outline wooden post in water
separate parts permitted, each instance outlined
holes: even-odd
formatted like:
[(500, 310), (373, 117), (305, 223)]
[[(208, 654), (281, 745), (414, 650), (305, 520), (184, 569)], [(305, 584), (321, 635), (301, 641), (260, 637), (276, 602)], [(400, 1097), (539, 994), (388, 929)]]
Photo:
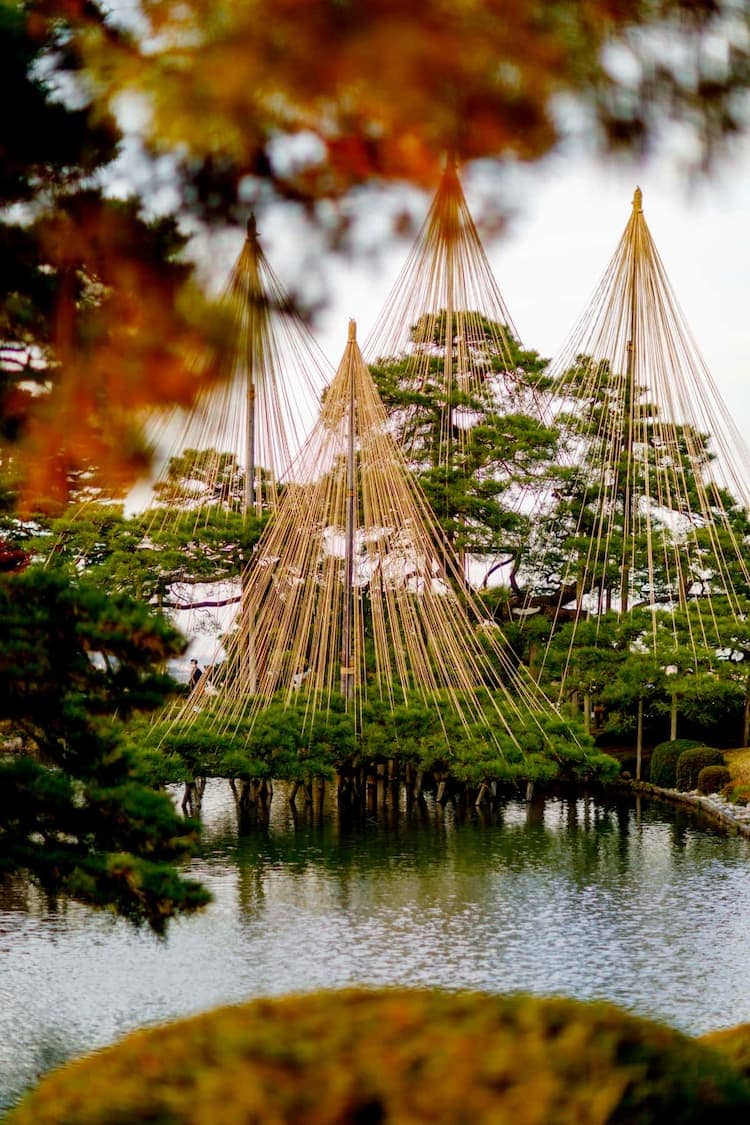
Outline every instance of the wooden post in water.
[(372, 815), (376, 815), (378, 810), (378, 790), (377, 777), (376, 773), (370, 770), (367, 775), (366, 784), (366, 805), (368, 813)]
[(314, 815), (318, 821), (322, 820), (324, 810), (325, 792), (325, 780), (322, 778), (315, 778), (313, 783), (314, 787), (313, 792), (313, 811)]
[(377, 791), (377, 802), (379, 807), (384, 808), (386, 805), (387, 794), (386, 777), (386, 762), (379, 762), (376, 767)]

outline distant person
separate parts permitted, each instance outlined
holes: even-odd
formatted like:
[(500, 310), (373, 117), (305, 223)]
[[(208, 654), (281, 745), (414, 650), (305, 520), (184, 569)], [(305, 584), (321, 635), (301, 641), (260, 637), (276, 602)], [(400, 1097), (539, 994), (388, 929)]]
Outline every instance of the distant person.
[(201, 680), (203, 674), (198, 664), (197, 659), (191, 659), (190, 663), (191, 665), (191, 670), (188, 682), (189, 690), (194, 690), (198, 685)]

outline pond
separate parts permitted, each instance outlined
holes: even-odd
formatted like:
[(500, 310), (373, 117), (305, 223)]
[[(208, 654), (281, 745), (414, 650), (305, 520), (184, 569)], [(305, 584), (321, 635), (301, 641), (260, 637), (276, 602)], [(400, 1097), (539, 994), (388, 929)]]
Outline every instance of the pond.
[(750, 1019), (750, 841), (720, 834), (695, 819), (661, 804), (586, 797), (508, 802), (485, 815), (427, 804), (408, 817), (403, 812), (343, 821), (332, 807), (316, 813), (302, 805), (295, 815), (278, 786), (267, 823), (238, 826), (237, 811), (226, 781), (208, 783), (203, 803), (204, 844), (191, 869), (210, 887), (215, 901), (203, 915), (173, 923), (164, 941), (72, 904), (51, 905), (17, 883), (0, 891), (0, 1107), (10, 1105), (36, 1076), (65, 1059), (104, 1045), (133, 1027), (256, 996), (356, 984), (398, 984), (602, 997), (695, 1034)]

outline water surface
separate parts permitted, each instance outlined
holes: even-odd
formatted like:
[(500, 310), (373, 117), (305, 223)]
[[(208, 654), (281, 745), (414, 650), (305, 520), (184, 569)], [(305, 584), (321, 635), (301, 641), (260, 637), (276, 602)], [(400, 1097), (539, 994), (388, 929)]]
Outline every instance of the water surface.
[(36, 1076), (63, 1060), (105, 1044), (137, 1026), (260, 995), (357, 984), (404, 984), (607, 998), (636, 1013), (655, 1017), (694, 1034), (750, 1019), (750, 841), (722, 835), (669, 806), (579, 799), (505, 803), (495, 814), (482, 816), (428, 805), (414, 817), (394, 813), (343, 823), (331, 808), (318, 816), (302, 807), (295, 817), (278, 788), (267, 824), (238, 825), (237, 813), (226, 781), (208, 784), (203, 804), (204, 842), (191, 871), (210, 887), (215, 901), (203, 915), (173, 923), (164, 941), (69, 903), (52, 908), (20, 884), (0, 890), (0, 1107), (11, 1104)]

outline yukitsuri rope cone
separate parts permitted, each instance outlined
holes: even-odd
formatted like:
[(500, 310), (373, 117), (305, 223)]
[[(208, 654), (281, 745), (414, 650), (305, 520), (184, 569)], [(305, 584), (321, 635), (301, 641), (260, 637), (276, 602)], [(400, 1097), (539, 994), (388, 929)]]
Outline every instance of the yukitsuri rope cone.
[[(501, 412), (517, 408), (521, 404), (540, 414), (541, 406), (513, 360), (509, 333), (517, 340), (518, 334), (490, 266), (461, 185), (454, 160), (449, 158), (430, 208), (406, 262), (363, 348), (368, 361), (377, 364), (384, 359), (401, 358), (416, 391), (435, 384), (444, 400), (438, 456), (442, 463), (448, 458), (452, 445), (467, 430), (473, 411), (451, 403), (451, 396), (477, 396)], [(412, 432), (405, 428), (407, 454), (418, 453), (421, 436), (416, 426)]]
[[(149, 428), (156, 445), (168, 450), (164, 470), (155, 485), (148, 520), (155, 528), (192, 511), (197, 530), (208, 515), (225, 510), (260, 515), (277, 505), (279, 483), (302, 445), (318, 413), (321, 394), (330, 377), (328, 365), (309, 331), (296, 313), (260, 246), (254, 217), (250, 217), (245, 244), (233, 268), (221, 301), (233, 337), (222, 346), (220, 361), (230, 366), (223, 380), (200, 395), (188, 416), (178, 411), (152, 421)], [(197, 364), (197, 375), (216, 361), (204, 355)]]
[[(474, 431), (490, 419), (521, 414), (543, 426), (547, 421), (544, 395), (537, 391), (543, 361), (520, 346), (518, 334), (491, 269), (461, 185), (454, 160), (449, 158), (429, 211), (403, 268), (363, 348), (410, 466), (416, 470), (472, 472), (465, 457)], [(512, 453), (490, 471), (507, 483), (503, 501), (514, 511), (530, 509), (541, 486), (535, 475), (541, 471), (541, 462), (525, 461), (519, 456), (515, 462)], [(398, 405), (394, 405), (389, 392), (395, 383), (399, 389)], [(534, 371), (523, 369), (523, 358)]]
[(628, 224), (597, 290), (551, 369), (557, 401), (557, 420), (567, 437), (568, 481), (558, 489), (562, 504), (555, 519), (547, 522), (533, 549), (526, 578), (556, 572), (560, 593), (558, 612), (577, 623), (612, 610), (622, 616), (645, 608), (643, 650), (664, 648), (664, 626), (678, 647), (678, 621), (687, 634), (681, 642), (696, 654), (727, 644), (719, 619), (742, 622), (750, 607), (747, 539), (750, 455), (719, 394), (679, 308), (643, 214), (642, 192), (636, 189)]
[[(146, 437), (164, 464), (141, 504), (129, 498), (124, 509), (141, 509), (132, 518), (142, 539), (138, 544), (144, 566), (151, 560), (151, 574), (167, 587), (158, 593), (159, 604), (178, 613), (180, 627), (187, 635), (214, 634), (227, 622), (242, 597), (239, 576), (250, 544), (257, 535), (259, 519), (275, 509), (286, 470), (299, 452), (319, 412), (321, 396), (331, 374), (331, 369), (266, 259), (251, 216), (244, 244), (220, 301), (221, 323), (227, 334), (220, 345), (193, 357), (192, 369), (196, 380), (207, 379), (190, 412), (178, 408), (145, 421)], [(121, 505), (86, 502), (72, 517), (71, 525), (91, 523), (94, 543), (110, 518), (121, 519)], [(70, 528), (65, 528), (51, 558), (57, 559), (65, 550)]]
[[(389, 422), (356, 340), (355, 325), (351, 322), (344, 356), (324, 399), (321, 416), (291, 471), (276, 514), (263, 533), (244, 578), (243, 604), (234, 634), (226, 640), (217, 696), (209, 701), (189, 698), (172, 718), (175, 723), (209, 722), (217, 733), (247, 719), (252, 723), (273, 700), (305, 705), (306, 723), (342, 698), (356, 728), (368, 697), (390, 708), (415, 696), (438, 709), (447, 706), (466, 724), (480, 724), (493, 745), (505, 740), (517, 746), (516, 735), (530, 727), (540, 732), (539, 715), (558, 718), (535, 684), (517, 673), (490, 626), (482, 639), (469, 617), (476, 612), (455, 560), (444, 570), (446, 555), (428, 505), (389, 432)], [(500, 708), (486, 684), (492, 685), (503, 701)]]

